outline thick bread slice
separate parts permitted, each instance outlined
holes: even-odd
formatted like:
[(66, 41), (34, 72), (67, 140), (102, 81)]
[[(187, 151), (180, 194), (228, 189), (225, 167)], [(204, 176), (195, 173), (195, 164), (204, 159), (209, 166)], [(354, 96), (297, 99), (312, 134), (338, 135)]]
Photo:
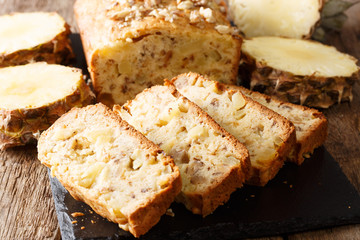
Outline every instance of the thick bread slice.
[(135, 99), (127, 103), (122, 107), (115, 105), (114, 110), (152, 141), (158, 144), (168, 154), (174, 158), (175, 164), (179, 167), (183, 184), (182, 190), (177, 199), (195, 214), (207, 215), (214, 211), (217, 207), (227, 201), (233, 191), (242, 186), (249, 168), (248, 151), (243, 145), (221, 127), (196, 105), (184, 97), (172, 86), (155, 86), (137, 95)]
[(62, 115), (73, 107), (80, 107), (85, 106), (94, 102), (95, 96), (85, 82), (81, 69), (73, 68), (55, 64), (48, 64), (44, 62), (37, 62), (24, 65), (0, 68), (0, 149), (3, 149), (26, 144), (30, 142), (35, 142), (39, 137), (40, 132), (46, 129)]
[(120, 228), (129, 231), (136, 237), (144, 234), (157, 223), (181, 189), (181, 180), (178, 168), (174, 164), (173, 159), (165, 155), (159, 147), (147, 139), (104, 105), (98, 104), (79, 109), (75, 108), (60, 118), (46, 131), (41, 135), (38, 146), (38, 156), (40, 161), (51, 169), (52, 175), (56, 176), (75, 199), (83, 201), (91, 206), (97, 213), (118, 224)]
[(282, 101), (276, 99), (276, 98), (250, 90), (240, 86), (230, 85), (224, 85), (228, 89), (235, 90), (240, 90), (242, 93), (272, 110), (284, 116), (294, 124), (296, 131), (296, 145), (290, 153), (287, 159), (287, 161), (293, 162), (299, 165), (303, 163), (304, 158), (309, 158), (312, 153), (313, 153), (314, 149), (320, 146), (325, 142), (327, 135), (327, 130), (328, 122), (324, 115), (318, 110)]
[(233, 135), (246, 146), (249, 151), (251, 163), (251, 169), (249, 177), (246, 182), (249, 184), (263, 186), (277, 174), (287, 156), (295, 144), (295, 129), (292, 123), (285, 118), (247, 97), (243, 95), (240, 91), (228, 90), (222, 84), (207, 79), (198, 74), (192, 73), (180, 75), (172, 80), (172, 83), (167, 82), (168, 85), (174, 84), (179, 92), (198, 105), (205, 111), (226, 130)]
[(169, 79), (181, 73), (192, 71), (207, 75), (213, 79), (227, 83), (235, 83), (240, 59), (241, 38), (231, 26), (224, 13), (226, 9), (213, 0), (190, 1), (186, 0), (163, 0), (159, 1), (147, 0), (120, 1), (115, 0), (77, 0), (74, 7), (76, 18), (79, 28), (90, 73), (97, 99), (107, 105), (122, 104), (134, 97), (145, 88), (155, 85), (162, 85), (165, 78)]
[(70, 27), (61, 16), (54, 12), (32, 12), (28, 13), (14, 13), (7, 15), (0, 16), (0, 67), (12, 66), (17, 65), (24, 64), (36, 61), (45, 61), (54, 64), (54, 63), (61, 64), (68, 63), (74, 56), (69, 38), (70, 33)]

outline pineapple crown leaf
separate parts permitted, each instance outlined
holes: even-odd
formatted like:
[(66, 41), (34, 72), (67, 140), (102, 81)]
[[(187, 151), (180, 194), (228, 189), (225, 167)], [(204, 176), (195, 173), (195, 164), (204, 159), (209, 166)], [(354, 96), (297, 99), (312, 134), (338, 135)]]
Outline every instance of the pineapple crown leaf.
[(321, 42), (325, 42), (326, 34), (327, 31), (330, 30), (339, 32), (342, 28), (347, 19), (347, 15), (344, 12), (356, 4), (360, 2), (360, 0), (351, 2), (344, 0), (328, 0), (325, 4), (321, 12), (321, 17), (320, 26), (316, 28), (312, 36), (313, 39)]
[(354, 5), (360, 2), (360, 1), (351, 2), (343, 0), (330, 0), (326, 2), (322, 11), (322, 18), (325, 18), (334, 17), (337, 15), (341, 14)]

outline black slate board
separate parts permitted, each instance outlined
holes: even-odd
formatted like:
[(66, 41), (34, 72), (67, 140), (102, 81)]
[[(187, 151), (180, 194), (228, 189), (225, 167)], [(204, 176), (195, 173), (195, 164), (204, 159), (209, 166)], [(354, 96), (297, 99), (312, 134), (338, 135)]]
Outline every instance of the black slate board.
[[(173, 203), (171, 207), (176, 217), (164, 215), (159, 223), (140, 239), (156, 240), (167, 239), (215, 239), (236, 239), (248, 237), (256, 237), (278, 235), (348, 224), (360, 223), (360, 195), (342, 172), (339, 166), (325, 148), (321, 147), (315, 151), (311, 159), (306, 160), (302, 166), (287, 163), (280, 171), (278, 175), (264, 187), (258, 187), (246, 186), (232, 194), (231, 198), (228, 203), (220, 207), (211, 215), (204, 218), (194, 215), (184, 208), (181, 204)], [(50, 177), (50, 181), (61, 232), (62, 240), (73, 239), (133, 239), (131, 234), (122, 230), (115, 224), (109, 222), (91, 211), (90, 207), (73, 199), (70, 195), (55, 178)], [(71, 38), (76, 56), (76, 61), (72, 64), (86, 71), (86, 65), (82, 50), (79, 34), (72, 34)], [(81, 212), (86, 215), (79, 217), (70, 217), (73, 212)], [(74, 219), (78, 222), (73, 224)]]
[[(349, 224), (360, 223), (360, 196), (342, 172), (339, 166), (325, 148), (318, 148), (310, 159), (306, 160), (302, 166), (298, 166), (288, 163), (282, 168), (277, 176), (264, 187), (246, 186), (233, 193), (229, 202), (219, 208), (211, 215), (204, 218), (194, 215), (184, 208), (181, 204), (173, 203), (171, 207), (176, 216), (172, 217), (164, 215), (159, 223), (140, 239), (156, 240), (181, 239), (237, 239), (247, 237), (256, 237), (286, 234), (290, 233)], [(94, 213), (86, 204), (74, 200), (70, 195), (61, 185), (56, 178), (50, 178), (58, 218), (63, 239), (134, 239), (130, 234), (118, 228), (116, 224), (111, 223)], [(70, 214), (74, 212), (83, 212), (84, 216), (72, 218)], [(74, 220), (78, 221), (74, 224), (70, 223)], [(81, 229), (84, 225), (85, 229)]]

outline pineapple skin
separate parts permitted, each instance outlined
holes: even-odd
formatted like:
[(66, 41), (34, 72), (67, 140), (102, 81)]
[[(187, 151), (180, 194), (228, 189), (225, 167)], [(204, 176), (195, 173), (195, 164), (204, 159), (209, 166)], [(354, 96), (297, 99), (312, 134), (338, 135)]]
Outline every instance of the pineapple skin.
[(359, 80), (360, 76), (359, 70), (348, 77), (338, 76), (329, 78), (309, 75), (307, 76), (300, 76), (284, 71), (272, 68), (265, 63), (257, 61), (252, 57), (243, 51), (239, 69), (239, 77), (244, 85), (250, 85), (250, 89), (261, 92), (267, 95), (272, 96), (282, 101), (318, 108), (328, 108), (335, 104), (343, 102), (351, 102), (353, 97), (352, 92), (352, 87), (355, 82)]
[(71, 46), (71, 42), (68, 36), (71, 34), (70, 27), (66, 22), (65, 24), (65, 31), (61, 32), (50, 41), (49, 42), (40, 44), (35, 47), (28, 49), (24, 49), (14, 52), (7, 54), (0, 54), (0, 67), (5, 67), (26, 64), (32, 62), (37, 62), (42, 61), (46, 62), (50, 64), (67, 64), (76, 57)]
[(10, 109), (6, 109), (0, 108), (0, 150), (3, 150), (12, 147), (24, 145), (28, 143), (35, 143), (40, 136), (40, 132), (47, 129), (53, 123), (62, 115), (74, 107), (81, 107), (95, 103), (95, 96), (83, 79), (81, 82), (71, 94), (64, 97), (64, 98), (44, 106), (32, 108)]

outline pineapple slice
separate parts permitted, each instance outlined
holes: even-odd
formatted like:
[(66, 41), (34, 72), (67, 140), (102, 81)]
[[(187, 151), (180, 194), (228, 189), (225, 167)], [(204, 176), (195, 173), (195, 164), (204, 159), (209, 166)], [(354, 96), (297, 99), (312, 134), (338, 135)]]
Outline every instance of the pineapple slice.
[(294, 38), (310, 38), (311, 35), (320, 19), (320, 12), (323, 6), (324, 2), (323, 0), (252, 0), (228, 0), (229, 8), (229, 13), (233, 20), (233, 21), (246, 37), (269, 36), (280, 36)]
[(244, 80), (250, 80), (250, 87), (255, 90), (261, 91), (269, 95), (275, 96), (281, 100), (312, 107), (327, 108), (332, 105), (339, 102), (352, 100), (352, 86), (355, 81), (359, 79), (359, 68), (356, 64), (356, 59), (346, 54), (338, 52), (334, 47), (327, 46), (313, 41), (296, 39), (289, 39), (277, 37), (258, 37), (244, 41), (242, 52), (243, 54), (240, 66), (240, 77)]
[(69, 38), (70, 29), (62, 17), (56, 13), (34, 12), (32, 13), (16, 13), (8, 15), (0, 16), (0, 67), (5, 67), (15, 65), (24, 64), (35, 61), (45, 61), (49, 63), (66, 63), (74, 57)]
[(42, 62), (25, 65), (1, 68), (0, 71), (0, 150), (14, 146), (23, 145), (38, 138), (40, 131), (47, 129), (58, 117), (75, 106), (80, 107), (90, 104), (94, 99), (94, 95), (84, 80), (80, 69), (73, 68)]

